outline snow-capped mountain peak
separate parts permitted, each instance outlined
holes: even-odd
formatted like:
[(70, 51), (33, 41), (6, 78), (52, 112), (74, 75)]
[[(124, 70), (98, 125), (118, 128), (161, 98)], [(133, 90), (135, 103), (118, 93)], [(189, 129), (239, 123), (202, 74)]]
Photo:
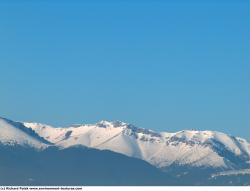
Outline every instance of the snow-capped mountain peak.
[(5, 118), (0, 117), (0, 142), (1, 144), (10, 145), (19, 145), (32, 147), (41, 149), (47, 147), (50, 143), (46, 140), (38, 135), (33, 129), (29, 128), (28, 128), (21, 123), (12, 121)]
[(124, 127), (128, 125), (129, 124), (119, 121), (111, 121), (103, 120), (101, 121), (97, 123), (96, 122), (96, 126), (101, 127), (105, 127), (103, 128), (108, 127)]

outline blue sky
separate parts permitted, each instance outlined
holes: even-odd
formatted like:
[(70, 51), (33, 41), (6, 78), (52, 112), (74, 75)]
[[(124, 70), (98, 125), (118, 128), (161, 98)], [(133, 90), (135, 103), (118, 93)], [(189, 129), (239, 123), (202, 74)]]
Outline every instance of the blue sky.
[(15, 120), (44, 122), (55, 125), (63, 126), (75, 123), (93, 123), (103, 119), (110, 120), (119, 120), (132, 123), (139, 126), (160, 131), (176, 131), (184, 129), (216, 130), (250, 139), (250, 8), (250, 4), (245, 1), (206, 1), (200, 3), (196, 1), (122, 1), (70, 1), (40, 1), (36, 2), (27, 1), (0, 1), (0, 115)]

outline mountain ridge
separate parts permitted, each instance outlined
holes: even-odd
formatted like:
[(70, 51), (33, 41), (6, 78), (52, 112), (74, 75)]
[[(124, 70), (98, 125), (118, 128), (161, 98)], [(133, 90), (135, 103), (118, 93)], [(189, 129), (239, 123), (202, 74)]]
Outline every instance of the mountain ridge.
[[(231, 172), (244, 172), (250, 170), (250, 143), (243, 138), (235, 137), (216, 131), (207, 131), (187, 130), (179, 131), (175, 133), (161, 132), (140, 128), (130, 124), (119, 121), (112, 122), (106, 121), (101, 121), (95, 124), (83, 124), (73, 125), (67, 128), (55, 127), (39, 123), (16, 122), (5, 118), (0, 118), (0, 146), (7, 147), (12, 147), (18, 153), (23, 151), (29, 154), (29, 150), (33, 148), (36, 150), (35, 155), (42, 155), (54, 148), (58, 149), (65, 157), (68, 149), (79, 148), (74, 157), (83, 152), (84, 148), (103, 151), (108, 151), (120, 154), (115, 156), (125, 156), (131, 158), (135, 158), (146, 162), (173, 179), (182, 177), (184, 184), (190, 185), (199, 184), (203, 185), (208, 184), (216, 184), (220, 185), (220, 180), (225, 185), (229, 184), (234, 176)], [(235, 184), (239, 185), (244, 184), (248, 184), (248, 178), (249, 174), (237, 173), (237, 176), (243, 177), (243, 183), (239, 177)], [(220, 176), (225, 174), (229, 176)], [(12, 152), (11, 149), (7, 152)]]
[(83, 124), (66, 127), (52, 127), (52, 126), (39, 123), (21, 123), (26, 127), (31, 129), (42, 138), (55, 145), (62, 148), (67, 148), (76, 145), (81, 145), (102, 150), (109, 150), (144, 160), (159, 168), (164, 168), (175, 164), (184, 165), (190, 165), (194, 167), (201, 167), (229, 169), (230, 170), (240, 168), (239, 164), (236, 163), (240, 161), (242, 166), (248, 166), (250, 159), (250, 144), (244, 139), (227, 135), (227, 134), (215, 131), (207, 131), (187, 130), (179, 131), (175, 133), (163, 132), (155, 132), (155, 131), (137, 127), (133, 125), (119, 121), (110, 122), (104, 120), (94, 124)]
[(27, 128), (24, 124), (20, 122), (16, 122), (5, 118), (0, 117), (0, 142), (11, 145), (19, 144), (25, 146), (30, 146), (34, 147), (38, 149), (41, 149), (50, 145), (52, 145), (52, 143), (51, 143), (36, 133), (33, 129), (29, 128)]
[[(13, 136), (13, 141), (21, 142), (27, 144), (36, 145), (36, 147), (41, 148), (53, 145), (62, 148), (62, 149), (77, 145), (81, 145), (102, 150), (108, 150), (144, 160), (159, 168), (165, 168), (177, 164), (185, 166), (188, 165), (195, 167), (208, 167), (232, 170), (250, 166), (250, 143), (245, 139), (231, 136), (221, 132), (213, 131), (182, 130), (174, 133), (164, 132), (156, 132), (152, 130), (137, 127), (131, 124), (118, 121), (101, 121), (95, 124), (83, 124), (66, 127), (55, 127), (40, 123), (16, 122), (4, 118), (0, 118), (0, 127), (3, 132), (8, 132), (6, 128), (17, 131), (23, 134), (27, 133), (26, 141), (23, 135), (21, 141)], [(37, 143), (32, 143), (35, 141), (41, 141), (41, 145), (37, 146)], [(0, 141), (5, 137), (0, 135)]]

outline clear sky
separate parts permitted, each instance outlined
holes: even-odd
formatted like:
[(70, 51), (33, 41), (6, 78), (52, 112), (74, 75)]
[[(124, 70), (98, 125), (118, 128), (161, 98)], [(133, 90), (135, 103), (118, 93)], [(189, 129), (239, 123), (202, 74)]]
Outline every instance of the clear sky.
[(168, 131), (172, 132), (185, 129), (215, 130), (250, 139), (250, 4), (245, 1), (202, 1), (152, 1), (148, 0), (120, 1), (70, 1), (43, 0), (39, 1), (6, 1), (0, 1), (0, 116), (15, 120), (44, 122), (52, 125), (63, 126), (75, 123), (94, 123), (100, 120), (119, 120), (131, 123), (141, 127), (153, 129), (159, 131)]

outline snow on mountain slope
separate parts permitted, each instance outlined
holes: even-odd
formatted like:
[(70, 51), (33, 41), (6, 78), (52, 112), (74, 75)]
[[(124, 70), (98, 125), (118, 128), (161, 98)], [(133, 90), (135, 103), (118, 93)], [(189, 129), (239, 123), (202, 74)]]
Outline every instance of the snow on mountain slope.
[(242, 169), (238, 170), (233, 170), (225, 171), (214, 174), (211, 175), (212, 179), (213, 178), (220, 176), (230, 176), (235, 175), (233, 176), (242, 175), (250, 175), (250, 169)]
[(211, 145), (216, 146), (216, 142), (222, 145), (231, 152), (235, 154), (236, 155), (240, 155), (245, 154), (249, 156), (250, 156), (250, 145), (247, 141), (243, 139), (230, 136), (226, 134), (220, 132), (210, 131), (180, 131), (182, 132), (177, 132), (173, 137), (172, 135), (171, 140), (174, 140), (191, 144), (196, 144)]
[(0, 142), (1, 144), (10, 145), (15, 145), (30, 146), (39, 149), (45, 148), (47, 147), (49, 143), (44, 139), (34, 132), (33, 130), (26, 127), (21, 123), (12, 121), (4, 118), (0, 118)]
[(103, 121), (92, 125), (80, 125), (64, 128), (56, 128), (46, 125), (34, 123), (24, 123), (24, 125), (31, 128), (41, 136), (49, 141), (54, 143), (60, 147), (65, 148), (79, 144), (82, 145), (103, 150), (109, 150), (145, 160), (154, 165), (161, 168), (173, 165), (188, 165), (196, 167), (209, 167), (216, 168), (233, 169), (235, 161), (231, 159), (232, 156), (246, 161), (250, 161), (250, 145), (246, 140), (229, 136), (223, 133), (210, 131), (182, 131), (175, 133), (166, 133), (168, 132), (157, 133), (150, 130), (135, 127), (135, 126), (121, 122), (114, 122)]

